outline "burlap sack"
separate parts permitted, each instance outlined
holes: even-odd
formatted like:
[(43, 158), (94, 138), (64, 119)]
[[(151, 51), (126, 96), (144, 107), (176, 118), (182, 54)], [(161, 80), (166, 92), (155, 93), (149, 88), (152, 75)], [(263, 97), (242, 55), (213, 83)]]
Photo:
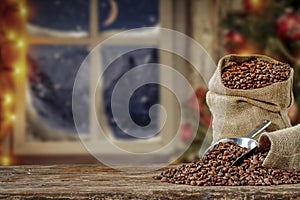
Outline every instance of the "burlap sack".
[(234, 137), (241, 137), (247, 135), (261, 120), (266, 119), (273, 121), (267, 130), (268, 131), (273, 131), (289, 127), (291, 126), (287, 113), (289, 108), (293, 103), (292, 83), (293, 81), (293, 69), (291, 68), (290, 76), (288, 80), (280, 82), (261, 88), (245, 90), (237, 89), (229, 89), (223, 85), (221, 77), (221, 70), (229, 65), (232, 61), (239, 62), (243, 62), (255, 58), (266, 61), (277, 63), (279, 62), (269, 57), (259, 55), (247, 56), (229, 55), (224, 57), (219, 61), (218, 66), (208, 85), (209, 91), (207, 94), (207, 102), (213, 117), (212, 125), (213, 133), (213, 142), (223, 138)]
[(259, 139), (259, 148), (271, 147), (268, 154), (263, 163), (264, 167), (272, 168), (287, 169), (294, 169), (298, 171), (300, 170), (300, 125), (292, 127), (272, 132), (267, 133), (263, 133)]

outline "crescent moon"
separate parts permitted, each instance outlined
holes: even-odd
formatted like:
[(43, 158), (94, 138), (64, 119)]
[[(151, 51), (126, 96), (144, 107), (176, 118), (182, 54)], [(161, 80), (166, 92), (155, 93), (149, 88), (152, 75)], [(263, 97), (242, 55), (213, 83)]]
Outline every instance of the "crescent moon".
[(105, 27), (110, 25), (114, 22), (117, 17), (118, 13), (118, 6), (115, 0), (109, 0), (110, 6), (111, 8), (108, 16), (106, 20), (104, 21), (103, 26)]

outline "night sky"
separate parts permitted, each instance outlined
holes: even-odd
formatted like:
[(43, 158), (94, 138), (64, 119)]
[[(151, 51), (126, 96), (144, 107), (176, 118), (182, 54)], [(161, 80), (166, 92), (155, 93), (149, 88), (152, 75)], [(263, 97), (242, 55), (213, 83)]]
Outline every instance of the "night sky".
[[(125, 133), (116, 125), (115, 120), (127, 127), (127, 131), (136, 132), (139, 130), (133, 130), (129, 125), (127, 113), (118, 113), (123, 117), (119, 119), (115, 119), (112, 114), (111, 105), (111, 96), (116, 83), (126, 72), (140, 65), (150, 63), (158, 63), (159, 58), (158, 55), (158, 50), (154, 48), (142, 49), (133, 51), (119, 57), (115, 61), (109, 65), (108, 60), (112, 60), (111, 57), (119, 54), (119, 52), (124, 52), (121, 46), (105, 46), (101, 51), (103, 65), (108, 65), (107, 69), (102, 76), (104, 76), (103, 91), (104, 107), (107, 117), (107, 121), (112, 129), (115, 136), (119, 138), (130, 139), (132, 137)], [(151, 106), (159, 103), (159, 86), (156, 84), (147, 84), (137, 89), (132, 96), (129, 103), (129, 110), (132, 120), (142, 128), (150, 123), (150, 119), (148, 113)], [(130, 88), (133, 82), (139, 83), (141, 80), (145, 80), (147, 76), (154, 77), (158, 83), (159, 74), (157, 70), (149, 65), (147, 70), (139, 72), (135, 79), (127, 80), (126, 85), (122, 87)], [(142, 132), (143, 136), (152, 136), (154, 131), (158, 129), (159, 125), (159, 119), (158, 112), (151, 123), (153, 126)], [(123, 110), (124, 104), (123, 94), (117, 95), (117, 105), (121, 108), (118, 110)], [(121, 91), (125, 93), (126, 91)]]
[[(30, 11), (29, 23), (42, 27), (45, 27), (53, 29), (68, 31), (88, 31), (89, 23), (89, 0), (28, 0)], [(99, 0), (98, 6), (99, 14), (99, 29), (103, 31), (116, 29), (119, 30), (123, 30), (135, 28), (156, 26), (158, 24), (159, 18), (158, 0), (114, 0), (117, 4), (117, 13), (116, 18), (113, 23), (107, 26), (103, 26), (105, 21), (109, 16), (111, 12), (111, 5), (109, 0)]]
[(77, 31), (88, 31), (89, 23), (89, 1), (85, 0), (27, 0), (29, 7), (30, 12), (29, 17), (29, 21), (30, 23), (38, 26), (43, 27), (60, 30)]
[[(55, 129), (65, 130), (68, 133), (75, 133), (71, 103), (72, 89), (76, 73), (80, 66), (80, 64), (89, 53), (89, 46), (40, 45), (30, 45), (28, 55), (31, 64), (30, 68), (34, 69), (35, 78), (30, 80), (30, 86), (33, 103), (42, 121), (49, 126)], [(80, 32), (88, 32), (89, 24), (89, 1), (85, 0), (28, 0), (30, 9), (29, 22), (31, 25), (63, 32), (73, 31)], [(158, 11), (158, 0), (115, 0), (117, 7), (117, 14), (115, 19), (108, 25), (104, 25), (106, 20), (112, 15), (111, 4), (111, 0), (100, 0), (98, 4), (99, 16), (99, 28), (103, 31), (116, 29), (120, 30), (143, 27), (156, 26), (159, 20)], [(159, 59), (157, 50), (153, 49), (146, 49), (129, 53), (117, 59), (105, 73), (104, 80), (103, 101), (108, 123), (115, 136), (119, 138), (131, 138), (120, 130), (115, 123), (111, 111), (110, 104), (111, 94), (117, 80), (127, 71), (138, 65), (151, 62), (157, 63)], [(141, 87), (136, 91), (131, 99), (129, 107), (131, 116), (135, 122), (141, 126), (147, 125), (150, 121), (148, 114), (149, 108), (154, 104), (159, 103), (159, 86), (151, 84)], [(88, 117), (89, 109), (89, 75), (87, 75), (85, 82), (87, 83), (82, 86), (82, 112), (85, 119), (79, 128), (84, 132), (89, 132), (89, 126)], [(119, 50), (123, 46), (107, 46), (99, 52), (103, 62), (111, 56), (115, 57)], [(157, 71), (149, 69), (149, 71), (141, 73), (138, 79), (148, 75), (159, 77)], [(152, 128), (156, 130), (158, 123), (158, 116)], [(127, 119), (120, 120), (125, 123)], [(120, 104), (122, 104), (122, 99), (120, 99)], [(143, 135), (149, 134), (144, 132)]]
[(109, 26), (103, 26), (104, 22), (108, 17), (110, 12), (110, 7), (109, 0), (100, 0), (99, 5), (98, 3), (99, 9), (99, 29), (103, 31), (108, 30), (112, 30), (116, 29), (118, 30), (122, 29), (123, 30), (135, 28), (146, 27), (156, 26), (158, 23), (159, 17), (158, 0), (116, 0), (118, 7), (118, 14), (116, 20)]
[[(72, 92), (76, 74), (81, 64), (89, 52), (88, 47), (80, 46), (50, 46), (32, 45), (29, 49), (28, 57), (30, 62), (29, 71), (31, 71), (33, 75), (29, 80), (32, 98), (32, 102), (36, 109), (42, 121), (55, 129), (63, 130), (69, 133), (75, 133), (76, 131), (73, 120), (72, 109)], [(83, 132), (88, 132), (89, 130), (89, 84), (89, 74), (87, 74), (85, 78), (84, 84), (82, 84), (80, 89), (81, 93), (81, 99), (80, 110), (84, 115), (78, 128)]]

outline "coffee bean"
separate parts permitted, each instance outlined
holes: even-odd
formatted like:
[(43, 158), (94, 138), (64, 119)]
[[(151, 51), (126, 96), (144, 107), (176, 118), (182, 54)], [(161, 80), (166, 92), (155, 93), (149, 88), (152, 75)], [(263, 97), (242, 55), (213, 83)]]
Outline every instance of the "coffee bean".
[(161, 182), (167, 182), (168, 181), (167, 177), (163, 177), (162, 179), (161, 177)]
[(264, 61), (257, 59), (253, 59), (242, 63), (232, 62), (222, 70), (222, 74), (221, 75), (223, 83), (225, 86), (231, 89), (243, 89), (243, 90), (260, 88), (265, 87), (274, 83), (284, 81), (288, 79), (290, 74), (290, 65), (286, 64), (278, 62), (279, 63), (272, 63), (268, 61)]
[(219, 143), (205, 156), (200, 160), (187, 165), (181, 165), (176, 168), (172, 168), (160, 173), (160, 175), (152, 177), (155, 179), (164, 182), (179, 184), (184, 184), (196, 186), (238, 186), (242, 185), (257, 186), (263, 186), (283, 184), (295, 184), (300, 183), (300, 172), (293, 170), (283, 170), (266, 168), (262, 166), (264, 160), (268, 153), (268, 149), (257, 153), (244, 160), (240, 166), (231, 166), (235, 159), (244, 153), (246, 149), (230, 142), (226, 143)]

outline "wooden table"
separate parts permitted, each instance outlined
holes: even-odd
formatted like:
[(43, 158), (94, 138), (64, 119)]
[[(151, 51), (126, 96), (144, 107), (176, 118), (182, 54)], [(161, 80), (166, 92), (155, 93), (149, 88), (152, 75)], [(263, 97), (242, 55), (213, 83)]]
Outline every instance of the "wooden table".
[(300, 184), (272, 186), (250, 186), (228, 187), (221, 186), (217, 187), (212, 186), (208, 187), (203, 187), (183, 185), (175, 185), (158, 181), (151, 178), (160, 172), (152, 172), (141, 174), (130, 174), (111, 169), (102, 165), (63, 165), (41, 166), (36, 166), (20, 166), (0, 167), (0, 199), (94, 199), (161, 199), (254, 199), (300, 199)]

